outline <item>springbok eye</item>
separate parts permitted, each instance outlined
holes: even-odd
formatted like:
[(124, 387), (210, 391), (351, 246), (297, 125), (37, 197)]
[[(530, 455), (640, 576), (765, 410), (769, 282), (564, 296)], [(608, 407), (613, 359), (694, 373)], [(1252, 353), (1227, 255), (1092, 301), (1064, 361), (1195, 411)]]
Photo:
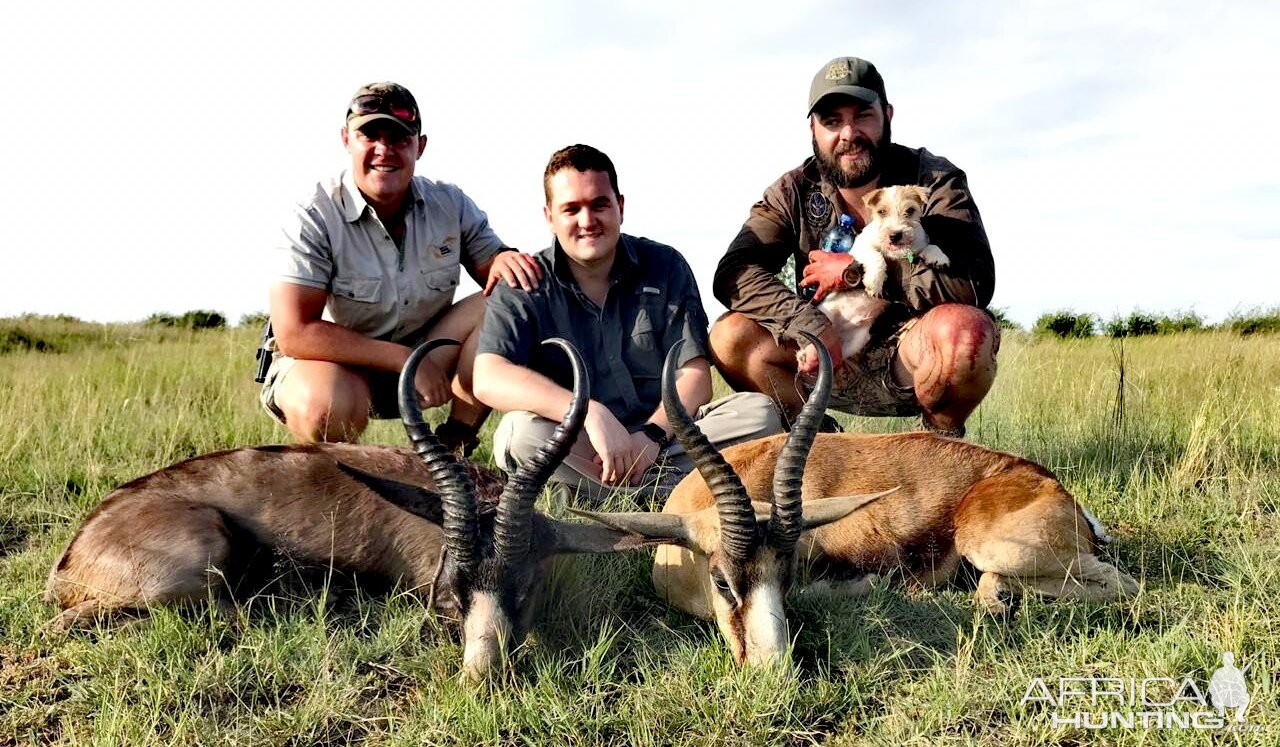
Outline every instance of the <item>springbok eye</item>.
[(713, 585), (718, 592), (727, 599), (731, 600), (734, 598), (731, 587), (726, 577), (722, 573), (716, 572), (712, 572), (711, 577)]

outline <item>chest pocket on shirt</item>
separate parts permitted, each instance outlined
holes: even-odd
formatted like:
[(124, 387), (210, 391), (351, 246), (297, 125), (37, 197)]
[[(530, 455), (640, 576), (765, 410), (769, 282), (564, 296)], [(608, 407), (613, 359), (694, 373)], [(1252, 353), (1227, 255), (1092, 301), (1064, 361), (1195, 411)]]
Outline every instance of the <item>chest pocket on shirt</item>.
[(428, 270), (422, 270), (424, 284), (435, 291), (451, 293), (459, 284), (461, 266), (458, 263), (444, 269)]
[(352, 278), (340, 278), (334, 278), (332, 294), (344, 300), (349, 300), (364, 303), (377, 303), (381, 297), (381, 291), (382, 279), (377, 277), (371, 278), (356, 277)]
[(636, 379), (658, 378), (661, 374), (662, 365), (666, 352), (662, 347), (666, 309), (659, 298), (644, 300), (636, 311), (636, 315), (631, 331), (630, 348), (628, 358), (628, 368)]

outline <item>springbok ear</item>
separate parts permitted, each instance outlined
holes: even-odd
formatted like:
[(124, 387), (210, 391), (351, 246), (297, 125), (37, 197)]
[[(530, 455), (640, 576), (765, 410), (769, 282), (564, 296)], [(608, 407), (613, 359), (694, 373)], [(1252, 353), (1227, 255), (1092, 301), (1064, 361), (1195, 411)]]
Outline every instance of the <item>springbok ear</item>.
[(442, 522), (441, 496), (438, 492), (418, 486), (371, 474), (340, 461), (336, 461), (337, 467), (342, 471), (371, 490), (380, 497), (404, 510), (437, 524)]
[(874, 494), (836, 497), (806, 501), (803, 505), (803, 530), (815, 529), (843, 518), (860, 508), (876, 500), (899, 490), (901, 486), (897, 486), (891, 489)]
[[(557, 522), (557, 552), (607, 552), (644, 547), (660, 544), (671, 544), (692, 549), (692, 534), (687, 516), (675, 514), (652, 512), (598, 512), (569, 509), (574, 514), (588, 518), (605, 526), (598, 526)], [(612, 544), (602, 548), (600, 542), (610, 542), (610, 537)], [(571, 546), (576, 549), (562, 549), (562, 545)]]

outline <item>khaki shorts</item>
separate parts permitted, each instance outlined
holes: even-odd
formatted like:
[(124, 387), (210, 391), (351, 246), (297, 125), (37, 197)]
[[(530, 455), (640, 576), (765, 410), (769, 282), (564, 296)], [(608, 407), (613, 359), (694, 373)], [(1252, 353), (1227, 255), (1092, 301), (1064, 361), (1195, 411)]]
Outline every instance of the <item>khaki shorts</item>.
[[(399, 374), (385, 371), (364, 371), (370, 390), (371, 404), (369, 416), (373, 419), (394, 419), (400, 417), (398, 405), (398, 390)], [(260, 392), (260, 402), (270, 415), (282, 424), (286, 424), (286, 417), (275, 402), (277, 389), (297, 360), (276, 351)]]
[[(894, 382), (893, 365), (901, 335), (916, 323), (915, 317), (903, 320), (884, 319), (875, 321), (871, 331), (871, 337), (864, 349), (849, 359), (835, 372), (829, 408), (859, 416), (915, 416), (922, 411), (912, 387), (903, 387)], [(807, 395), (812, 389), (816, 376), (809, 374), (797, 374), (796, 387)]]

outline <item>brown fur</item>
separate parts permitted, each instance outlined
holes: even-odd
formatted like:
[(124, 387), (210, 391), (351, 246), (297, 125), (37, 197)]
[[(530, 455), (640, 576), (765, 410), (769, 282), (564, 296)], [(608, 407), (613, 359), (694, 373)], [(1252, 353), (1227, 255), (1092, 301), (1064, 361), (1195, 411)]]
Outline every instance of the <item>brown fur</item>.
[[(991, 611), (1004, 611), (1008, 597), (1028, 591), (1075, 598), (1112, 599), (1132, 595), (1138, 589), (1135, 580), (1095, 556), (1098, 540), (1077, 503), (1047, 469), (1017, 456), (926, 433), (888, 434), (819, 434), (808, 458), (803, 485), (804, 500), (878, 492), (900, 486), (898, 491), (874, 501), (839, 520), (803, 535), (797, 548), (799, 584), (822, 573), (849, 578), (904, 570), (916, 581), (931, 585), (950, 580), (965, 557), (981, 572), (978, 602)], [(713, 557), (718, 543), (714, 527), (699, 527), (697, 544), (706, 556), (671, 545), (660, 546), (655, 562), (654, 581), (674, 605), (705, 618), (714, 589), (709, 588), (706, 557)], [(775, 462), (786, 437), (781, 435), (727, 448), (723, 454), (736, 471), (753, 501), (770, 501)], [(715, 504), (703, 479), (694, 473), (677, 486), (663, 512), (692, 515)]]
[[(439, 525), (391, 504), (338, 467), (339, 461), (371, 474), (430, 489), (434, 483), (422, 461), (408, 449), (342, 444), (274, 446), (225, 451), (198, 457), (132, 481), (112, 492), (86, 519), (51, 572), (44, 599), (66, 610), (48, 623), (55, 630), (82, 624), (108, 612), (144, 608), (157, 603), (205, 600), (224, 583), (222, 579), (243, 557), (244, 543), (273, 548), (302, 561), (319, 562), (400, 582), (409, 589), (421, 589), (433, 583), (443, 544)], [(429, 514), (433, 506), (422, 506), (422, 513)]]

